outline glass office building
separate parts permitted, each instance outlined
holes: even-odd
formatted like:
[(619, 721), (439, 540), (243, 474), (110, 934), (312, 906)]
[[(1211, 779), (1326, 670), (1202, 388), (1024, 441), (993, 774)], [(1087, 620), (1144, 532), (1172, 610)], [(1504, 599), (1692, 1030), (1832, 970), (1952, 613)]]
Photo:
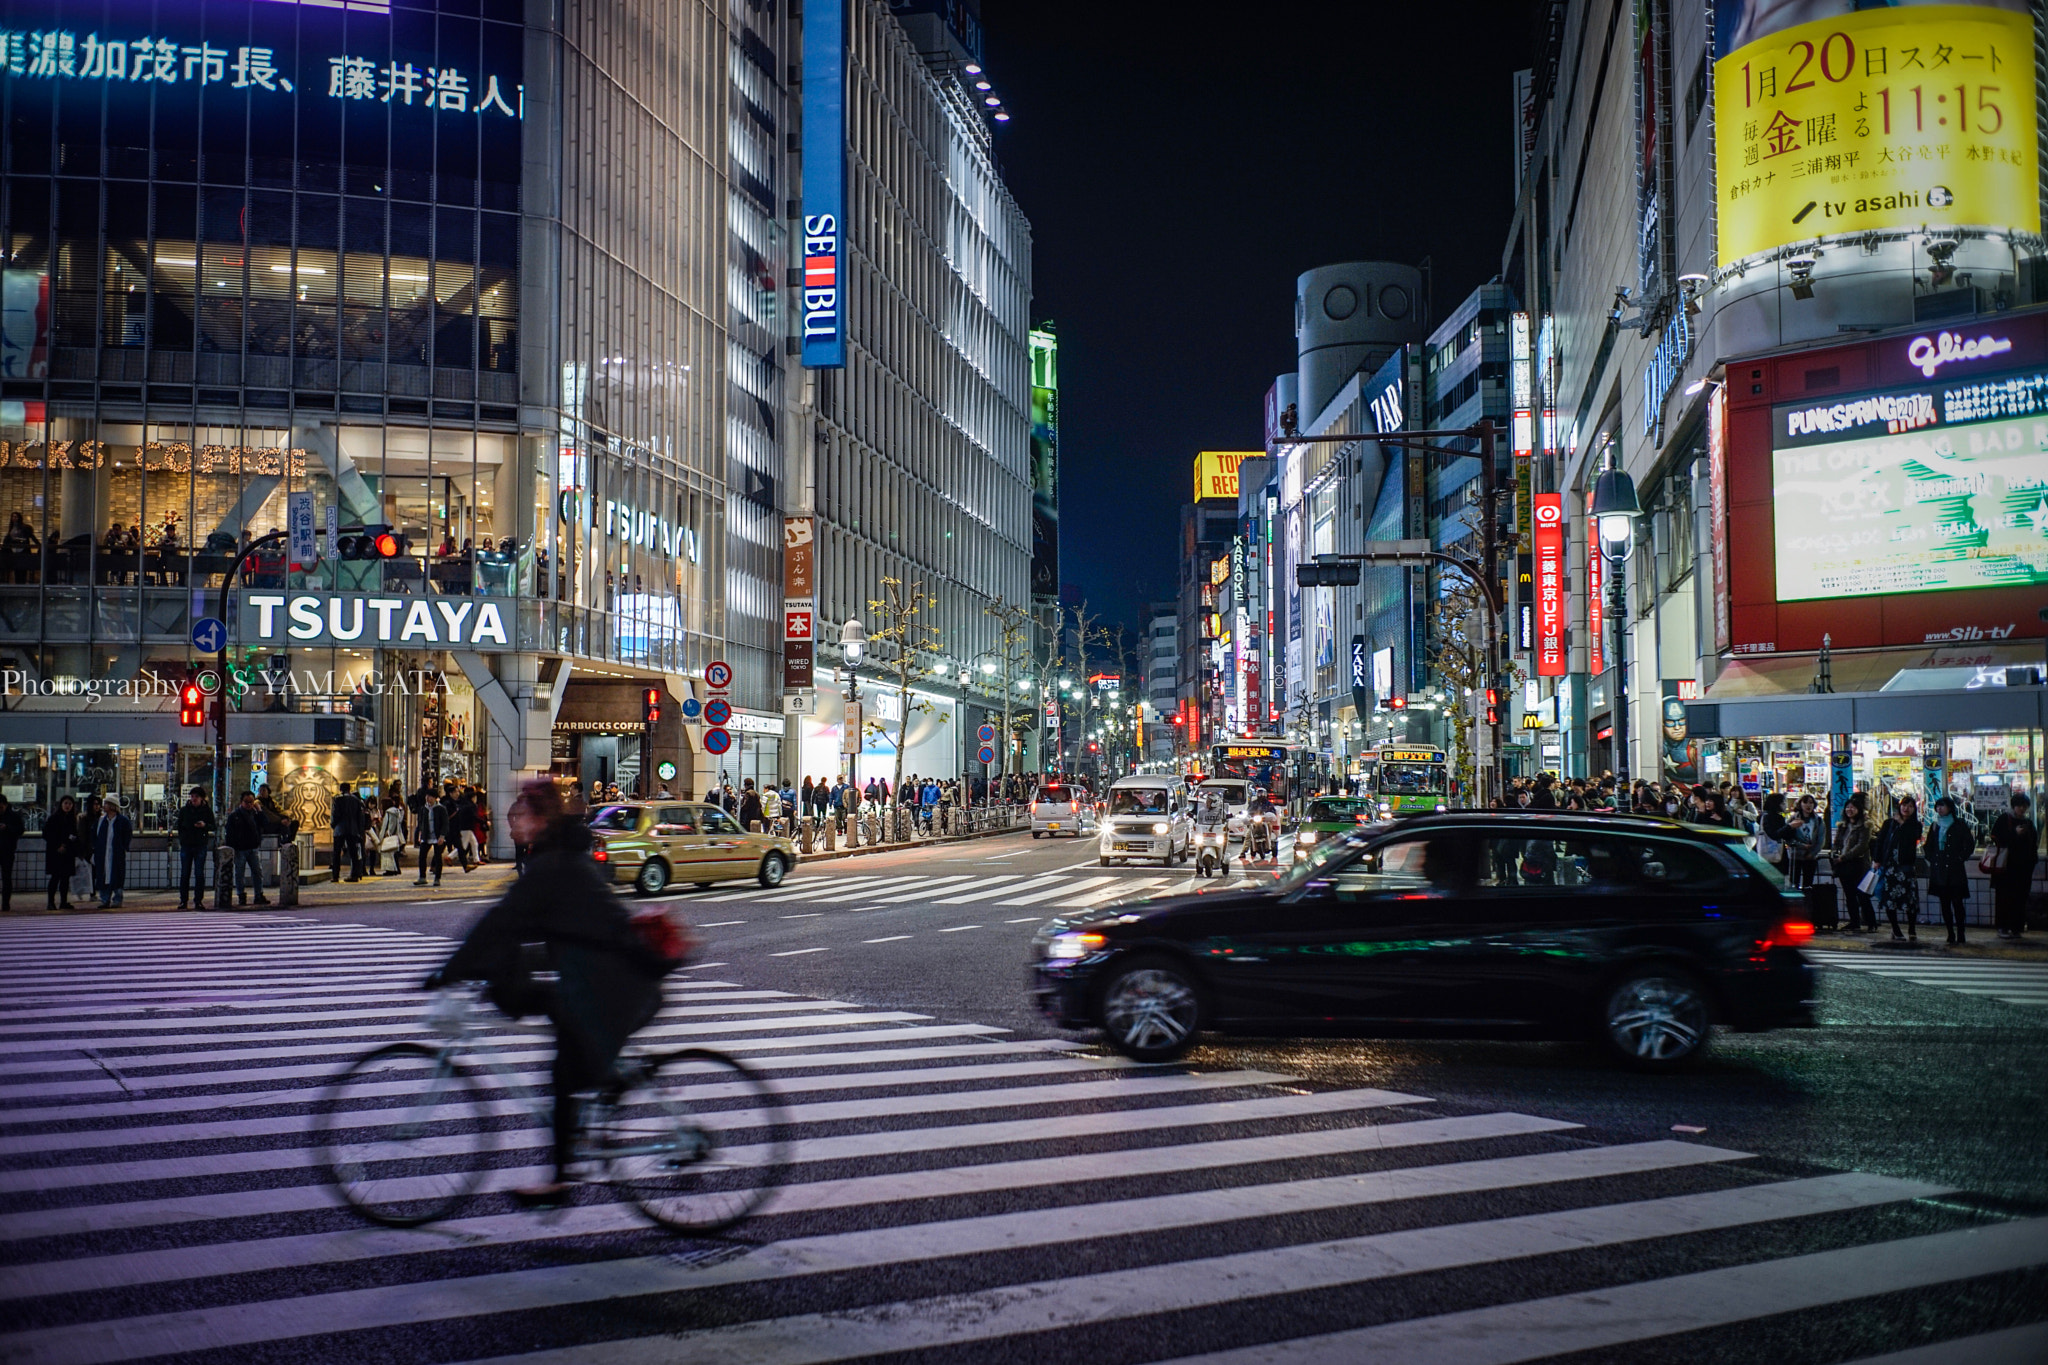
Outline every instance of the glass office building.
[[(563, 766), (551, 724), (574, 677), (640, 678), (683, 690), (723, 639), (727, 495), (728, 135), (722, 101), (746, 12), (628, 0), (563, 0), (555, 24), (531, 24), (518, 0), (322, 5), (281, 0), (14, 0), (0, 6), (0, 265), (0, 789), (38, 811), (63, 791), (116, 791), (153, 824), (182, 783), (212, 780), (211, 732), (179, 728), (168, 686), (203, 660), (192, 637), (239, 561), (247, 590), (230, 606), (231, 791), (261, 777), (296, 792), (317, 829), (333, 790), (451, 776), (488, 785), (501, 804), (520, 774)], [(314, 531), (386, 524), (407, 538), (406, 553), (384, 564), (249, 546), (309, 510)], [(256, 630), (256, 595), (280, 598)]]

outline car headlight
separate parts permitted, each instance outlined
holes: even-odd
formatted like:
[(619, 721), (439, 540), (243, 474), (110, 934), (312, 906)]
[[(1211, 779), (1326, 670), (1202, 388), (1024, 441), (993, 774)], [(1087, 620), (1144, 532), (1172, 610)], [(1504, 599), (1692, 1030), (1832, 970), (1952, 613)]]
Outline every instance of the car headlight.
[(1170, 829), (1169, 824), (1162, 822), (1156, 822), (1151, 827), (1151, 832), (1155, 835), (1164, 835), (1168, 833)]
[(1099, 933), (1077, 932), (1069, 931), (1054, 935), (1046, 946), (1046, 956), (1053, 960), (1076, 960), (1086, 957), (1106, 944), (1106, 937)]
[(1316, 834), (1312, 831), (1302, 831), (1297, 835), (1296, 842), (1297, 846), (1304, 846), (1311, 845), (1316, 842)]

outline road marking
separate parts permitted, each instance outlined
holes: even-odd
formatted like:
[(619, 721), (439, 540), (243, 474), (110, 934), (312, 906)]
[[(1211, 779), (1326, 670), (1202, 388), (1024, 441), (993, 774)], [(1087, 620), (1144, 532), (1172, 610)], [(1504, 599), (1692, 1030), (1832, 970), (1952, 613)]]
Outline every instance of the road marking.
[(745, 924), (747, 921), (723, 921), (700, 924), (694, 927), (705, 929), (716, 927), (731, 927)]
[(1503, 1365), (1712, 1328), (1872, 1296), (1897, 1293), (2022, 1269), (2039, 1263), (2045, 1227), (2039, 1219), (1876, 1243), (1403, 1322), (1184, 1359), (1172, 1365), (1292, 1365), (1372, 1359), (1378, 1365), (1405, 1365), (1455, 1359), (1463, 1365)]
[(823, 952), (830, 949), (823, 947), (808, 948), (771, 953), (771, 957), (781, 957), (801, 955)]
[(2048, 1322), (2029, 1325), (1940, 1342), (1874, 1357), (1863, 1357), (1851, 1365), (2037, 1365), (2048, 1358)]
[(934, 904), (945, 905), (959, 905), (994, 899), (999, 896), (1006, 896), (1017, 892), (1028, 891), (1062, 883), (1063, 879), (1060, 874), (1044, 874), (1019, 881), (1013, 885), (991, 890), (997, 882), (1013, 880), (1009, 878), (988, 879), (981, 884), (980, 888), (965, 895), (937, 900)]
[(1040, 923), (1045, 921), (1045, 917), (1033, 916), (1029, 916), (1005, 921), (1006, 924), (1032, 923)]
[(897, 935), (871, 939), (863, 941), (867, 944), (874, 944), (900, 941), (911, 938), (913, 935)]
[(1075, 892), (1099, 888), (1102, 884), (1118, 882), (1120, 878), (1097, 875), (1054, 886), (1022, 896), (998, 902), (1005, 907), (1014, 907), (1028, 905), (1050, 900)]
[(798, 914), (779, 916), (784, 920), (790, 920), (819, 917), (823, 917), (823, 912), (807, 912)]
[(977, 924), (969, 924), (965, 925), (958, 925), (940, 929), (937, 932), (944, 933), (960, 932), (967, 930), (977, 929), (983, 926)]
[(1072, 908), (1086, 908), (1110, 902), (1163, 885), (1175, 879), (1168, 877), (1149, 877), (1135, 880), (1124, 880), (1119, 884), (1076, 898)]
[(952, 890), (958, 890), (957, 882), (974, 880), (972, 874), (960, 874), (934, 878), (922, 886), (905, 894), (883, 897), (878, 900), (878, 904), (900, 904), (924, 899), (932, 892), (943, 886), (948, 886)]

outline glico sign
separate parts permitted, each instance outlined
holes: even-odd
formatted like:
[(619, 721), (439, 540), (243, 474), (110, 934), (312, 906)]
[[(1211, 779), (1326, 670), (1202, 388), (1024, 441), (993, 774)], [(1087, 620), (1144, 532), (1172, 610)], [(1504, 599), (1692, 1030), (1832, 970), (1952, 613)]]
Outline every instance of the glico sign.
[(2048, 594), (2048, 312), (2002, 313), (1991, 327), (1903, 334), (1727, 365), (1725, 434), (1727, 650), (1740, 656), (1817, 650), (1826, 634), (1836, 650), (2039, 637), (2047, 632), (2038, 611)]

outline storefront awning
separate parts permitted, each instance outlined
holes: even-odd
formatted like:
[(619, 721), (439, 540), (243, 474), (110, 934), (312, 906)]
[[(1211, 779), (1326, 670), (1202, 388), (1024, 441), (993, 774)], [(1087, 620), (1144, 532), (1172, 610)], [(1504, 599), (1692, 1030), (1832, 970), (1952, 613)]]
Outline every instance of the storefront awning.
[[(1902, 673), (1971, 671), (1988, 676), (2010, 666), (2043, 665), (2043, 651), (2039, 640), (2008, 643), (1973, 645), (1948, 643), (1904, 649), (1832, 653), (1829, 665), (1835, 694), (1884, 691)], [(1818, 655), (1803, 654), (1731, 660), (1702, 698), (1708, 702), (1803, 695), (1818, 673)]]
[(2004, 732), (2048, 729), (2048, 688), (2038, 684), (2024, 687), (1986, 687), (1975, 689), (1911, 690), (1791, 694), (1694, 702), (1686, 705), (1689, 735), (1696, 738), (1760, 738), (1797, 735)]

